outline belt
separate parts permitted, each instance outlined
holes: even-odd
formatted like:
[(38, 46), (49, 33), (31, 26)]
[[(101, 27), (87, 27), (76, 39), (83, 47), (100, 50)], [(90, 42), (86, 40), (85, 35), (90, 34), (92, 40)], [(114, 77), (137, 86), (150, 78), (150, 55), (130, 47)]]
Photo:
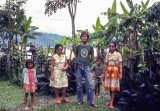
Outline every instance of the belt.
[(78, 65), (85, 66), (89, 66), (89, 64), (84, 64), (78, 63)]

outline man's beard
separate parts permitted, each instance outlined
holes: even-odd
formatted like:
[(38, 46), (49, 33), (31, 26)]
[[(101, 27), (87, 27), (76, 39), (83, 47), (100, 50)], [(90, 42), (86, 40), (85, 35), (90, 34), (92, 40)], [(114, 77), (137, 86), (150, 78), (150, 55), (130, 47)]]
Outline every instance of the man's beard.
[(84, 44), (87, 43), (87, 39), (86, 41), (82, 41)]

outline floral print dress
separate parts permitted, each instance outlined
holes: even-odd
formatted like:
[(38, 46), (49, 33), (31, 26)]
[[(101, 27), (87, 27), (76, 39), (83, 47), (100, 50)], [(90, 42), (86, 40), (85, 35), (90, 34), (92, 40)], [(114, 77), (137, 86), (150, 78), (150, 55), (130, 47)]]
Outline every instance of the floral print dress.
[(55, 61), (54, 66), (54, 75), (53, 86), (51, 86), (57, 88), (68, 87), (68, 80), (67, 76), (66, 71), (61, 71), (61, 67), (62, 69), (65, 65), (66, 59), (66, 57), (63, 53), (60, 57), (58, 54), (56, 54), (53, 56)]

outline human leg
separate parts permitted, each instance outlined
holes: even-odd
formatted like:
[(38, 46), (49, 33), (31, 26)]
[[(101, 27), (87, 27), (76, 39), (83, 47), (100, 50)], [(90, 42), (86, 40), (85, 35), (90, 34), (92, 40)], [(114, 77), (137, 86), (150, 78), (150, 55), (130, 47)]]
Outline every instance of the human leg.
[(87, 101), (90, 102), (90, 106), (97, 108), (99, 107), (92, 101), (94, 100), (93, 95), (92, 81), (92, 80), (90, 68), (91, 67), (87, 66), (84, 68), (84, 76), (86, 83), (87, 97)]
[(85, 66), (84, 71), (84, 76), (86, 83), (87, 99), (88, 102), (92, 102), (93, 100), (93, 93), (92, 80), (90, 69), (90, 67), (89, 66)]
[(97, 98), (99, 96), (100, 92), (100, 83), (98, 81), (97, 88)]
[(114, 102), (115, 96), (115, 92), (112, 91), (111, 94), (111, 100), (109, 108), (110, 106), (110, 108), (114, 108)]
[(79, 64), (76, 70), (76, 78), (77, 92), (77, 96), (78, 104), (82, 104), (83, 102), (83, 94), (82, 81), (82, 72), (81, 67)]
[(28, 93), (25, 93), (25, 100), (24, 98), (25, 104), (25, 110), (28, 110)]
[(68, 88), (64, 87), (62, 89), (62, 101), (66, 102), (70, 102), (69, 101), (65, 96), (66, 96), (66, 89)]
[(31, 96), (31, 101), (32, 109), (34, 109), (35, 104), (34, 101), (35, 103), (34, 99), (35, 101), (34, 97), (34, 93), (32, 91)]
[(94, 86), (95, 84), (94, 89), (95, 96), (97, 99), (98, 89), (98, 83), (95, 77)]
[(54, 90), (56, 98), (56, 103), (59, 104), (61, 103), (61, 101), (59, 97), (58, 89), (56, 88), (54, 88)]

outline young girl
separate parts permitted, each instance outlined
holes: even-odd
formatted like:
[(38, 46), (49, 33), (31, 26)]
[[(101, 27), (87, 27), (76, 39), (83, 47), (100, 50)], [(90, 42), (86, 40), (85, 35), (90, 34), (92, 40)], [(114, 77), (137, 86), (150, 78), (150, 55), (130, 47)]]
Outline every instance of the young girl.
[(95, 84), (94, 88), (95, 96), (97, 99), (100, 93), (100, 86), (102, 83), (101, 78), (103, 77), (104, 71), (104, 65), (102, 63), (102, 59), (101, 58), (97, 58), (96, 62), (97, 63), (93, 65), (91, 69), (93, 77), (94, 77), (94, 86)]
[(32, 94), (31, 95), (31, 101), (32, 109), (34, 109), (34, 95), (35, 91), (37, 88), (37, 84), (36, 69), (34, 67), (35, 65), (33, 61), (29, 59), (28, 61), (27, 59), (25, 66), (27, 67), (23, 69), (23, 75), (22, 73), (23, 81), (23, 89), (25, 93), (25, 110), (28, 110), (28, 93)]

